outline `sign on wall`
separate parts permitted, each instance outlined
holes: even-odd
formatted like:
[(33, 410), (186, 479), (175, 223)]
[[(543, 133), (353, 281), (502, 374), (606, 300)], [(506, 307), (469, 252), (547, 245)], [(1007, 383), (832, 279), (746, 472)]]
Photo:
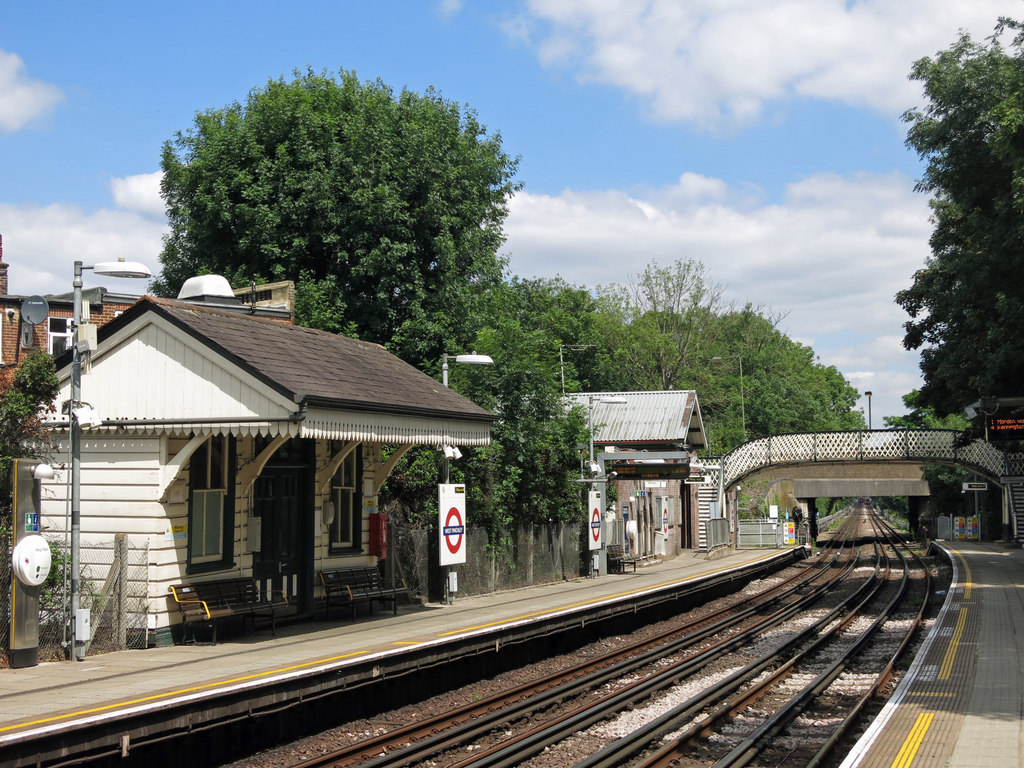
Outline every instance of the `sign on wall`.
[(464, 484), (439, 484), (439, 564), (443, 566), (466, 563), (466, 505)]

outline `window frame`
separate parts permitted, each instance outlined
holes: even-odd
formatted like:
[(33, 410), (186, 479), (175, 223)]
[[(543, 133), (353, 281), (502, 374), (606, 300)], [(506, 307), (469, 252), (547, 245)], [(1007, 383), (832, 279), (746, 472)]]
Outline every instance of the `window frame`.
[[(47, 336), (47, 352), (52, 355), (56, 356), (71, 348), (73, 341), (73, 326), (71, 317), (51, 316), (47, 316), (47, 324), (46, 328)], [(63, 321), (65, 325), (65, 329), (63, 333), (54, 332), (52, 325), (55, 320)], [(54, 352), (54, 339), (62, 339), (67, 340), (62, 350)]]
[[(234, 568), (233, 536), (234, 532), (236, 458), (235, 438), (229, 435), (212, 435), (195, 450), (189, 460), (188, 532), (186, 572), (191, 574)], [(213, 517), (219, 517), (220, 530), (214, 541), (219, 540), (219, 551), (210, 552), (205, 547), (212, 542), (207, 535), (207, 522), (211, 519), (209, 503), (219, 497), (219, 516), (215, 510)]]
[[(334, 505), (334, 518), (328, 528), (329, 555), (336, 555), (362, 554), (362, 446), (358, 446), (347, 455), (331, 478), (329, 486), (329, 499)], [(347, 540), (341, 537), (340, 531), (346, 514), (349, 518), (347, 527), (349, 536)], [(332, 449), (341, 450), (341, 444), (332, 444)]]

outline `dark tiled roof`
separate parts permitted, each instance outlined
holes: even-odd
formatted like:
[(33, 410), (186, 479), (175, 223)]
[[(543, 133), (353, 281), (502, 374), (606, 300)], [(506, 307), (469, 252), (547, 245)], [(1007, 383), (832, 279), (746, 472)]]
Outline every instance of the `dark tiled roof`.
[(364, 410), (439, 415), (475, 420), (495, 420), (493, 415), (392, 354), (380, 345), (237, 312), (212, 309), (178, 301), (146, 296), (113, 323), (119, 326), (146, 311), (155, 311), (196, 338), (294, 400)]

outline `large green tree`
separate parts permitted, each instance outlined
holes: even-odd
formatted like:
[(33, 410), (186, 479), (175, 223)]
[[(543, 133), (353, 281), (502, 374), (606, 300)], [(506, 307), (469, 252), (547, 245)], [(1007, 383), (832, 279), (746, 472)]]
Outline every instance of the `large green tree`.
[(897, 294), (897, 301), (908, 313), (904, 347), (921, 350), (924, 384), (920, 391), (920, 405), (931, 407), (940, 415), (954, 412), (983, 395), (1020, 396), (1024, 377), (1024, 299), (1024, 53), (1020, 23), (1003, 19), (990, 39), (979, 44), (963, 32), (953, 47), (915, 63), (910, 78), (922, 82), (927, 106), (904, 114), (909, 126), (907, 143), (927, 164), (918, 189), (930, 194), (934, 222), (930, 256), (908, 289)]
[(432, 89), (420, 95), (403, 89), (398, 95), (381, 82), (360, 82), (354, 73), (343, 71), (336, 77), (307, 71), (290, 81), (279, 79), (251, 92), (245, 102), (199, 113), (190, 131), (180, 132), (162, 148), (163, 192), (170, 225), (154, 290), (172, 296), (189, 276), (210, 272), (224, 274), (232, 283), (244, 285), (254, 279), (296, 281), (297, 322), (382, 343), (411, 363), (435, 362), (448, 345), (460, 346), (472, 340), (483, 287), (501, 280), (502, 262), (497, 256), (518, 160), (504, 153), (500, 135), (489, 135), (472, 111), (442, 98)]

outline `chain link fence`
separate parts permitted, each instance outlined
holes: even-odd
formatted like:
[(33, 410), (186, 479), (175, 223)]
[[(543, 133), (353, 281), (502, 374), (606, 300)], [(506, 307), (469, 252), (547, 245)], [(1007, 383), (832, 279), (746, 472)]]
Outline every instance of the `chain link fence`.
[[(128, 541), (122, 533), (111, 539), (82, 541), (80, 549), (81, 562), (80, 605), (90, 610), (91, 637), (86, 646), (86, 653), (99, 653), (132, 648), (146, 648), (148, 643), (148, 547)], [(50, 576), (40, 589), (39, 661), (53, 661), (67, 658), (70, 638), (70, 587), (66, 578), (70, 572), (70, 557), (64, 537), (46, 537), (50, 543), (52, 563)], [(11, 537), (5, 536), (0, 542), (0, 664), (7, 667), (10, 642), (12, 595)]]

